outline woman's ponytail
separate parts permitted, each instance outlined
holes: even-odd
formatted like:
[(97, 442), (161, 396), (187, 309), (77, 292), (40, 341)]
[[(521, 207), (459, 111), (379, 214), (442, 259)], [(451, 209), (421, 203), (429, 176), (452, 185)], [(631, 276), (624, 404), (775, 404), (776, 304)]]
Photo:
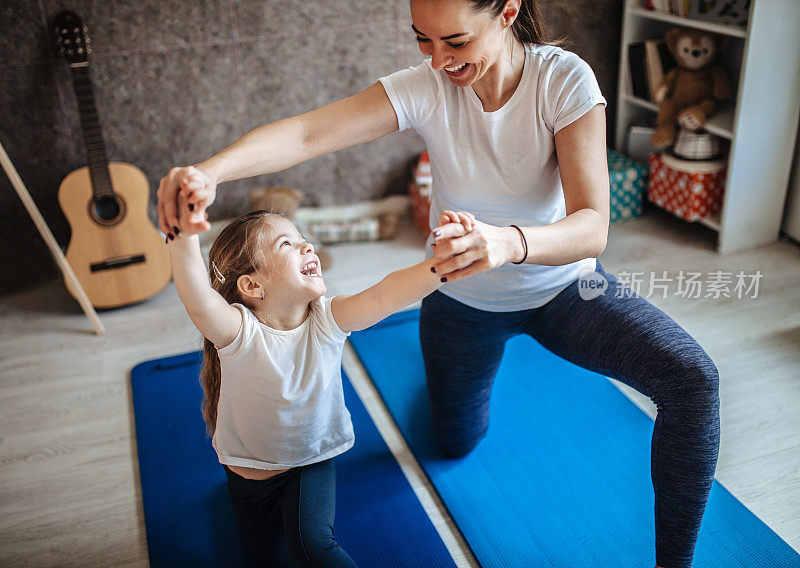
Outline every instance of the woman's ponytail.
[[(547, 34), (537, 4), (537, 0), (521, 0), (520, 9), (517, 17), (512, 26), (512, 32), (515, 38), (523, 44), (544, 45), (558, 45), (563, 43), (563, 39), (552, 41), (548, 40)], [(508, 0), (470, 0), (475, 10), (490, 10), (493, 17), (500, 16)]]
[(524, 44), (545, 44), (548, 42), (547, 33), (541, 20), (536, 0), (522, 0), (518, 15), (512, 26), (512, 32), (517, 40)]

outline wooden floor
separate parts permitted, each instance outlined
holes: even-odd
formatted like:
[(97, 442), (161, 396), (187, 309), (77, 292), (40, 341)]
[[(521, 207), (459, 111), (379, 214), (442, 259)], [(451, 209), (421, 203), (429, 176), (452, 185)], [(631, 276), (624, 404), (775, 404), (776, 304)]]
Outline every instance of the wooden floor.
[[(108, 333), (95, 337), (88, 321), (59, 281), (0, 299), (0, 566), (148, 566), (128, 372), (140, 361), (201, 348), (200, 338), (185, 313), (172, 283), (157, 296), (139, 305), (100, 313)], [(713, 249), (715, 234), (703, 226), (686, 224), (660, 211), (648, 211), (644, 218), (612, 227), (608, 248), (600, 258), (606, 270), (619, 276), (623, 271), (644, 276), (640, 294), (647, 297), (651, 272), (673, 278), (684, 272), (762, 273), (757, 298), (684, 298), (677, 295), (677, 282), (669, 283), (667, 299), (655, 294), (648, 298), (692, 334), (714, 359), (721, 373), (722, 440), (716, 478), (795, 549), (800, 551), (800, 247), (787, 241), (720, 257)], [(355, 292), (379, 280), (389, 271), (421, 260), (423, 240), (407, 222), (394, 242), (330, 246), (335, 264), (325, 273), (330, 295)], [(413, 460), (351, 350), (345, 350), (345, 367), (461, 567), (475, 564)], [(649, 400), (622, 386), (627, 395), (653, 416), (654, 410)]]

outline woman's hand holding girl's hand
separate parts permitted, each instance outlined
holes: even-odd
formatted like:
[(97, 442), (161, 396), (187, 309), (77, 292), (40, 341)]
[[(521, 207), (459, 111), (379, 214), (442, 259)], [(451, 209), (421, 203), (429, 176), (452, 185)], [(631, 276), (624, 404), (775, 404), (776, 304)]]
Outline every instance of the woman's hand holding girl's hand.
[(449, 223), (460, 223), (464, 226), (465, 232), (471, 231), (476, 220), (473, 214), (466, 212), (454, 212), (450, 210), (445, 210), (440, 216), (438, 222), (439, 228)]
[(208, 221), (208, 216), (206, 212), (198, 213), (196, 207), (190, 207), (190, 199), (188, 195), (192, 188), (194, 183), (190, 180), (185, 190), (183, 186), (177, 193), (177, 205), (179, 221), (179, 226), (183, 229), (179, 229), (180, 237), (187, 237), (199, 234), (210, 229), (210, 224)]
[(158, 190), (158, 208), (160, 229), (167, 235), (177, 236), (177, 233), (196, 234), (209, 229), (210, 225), (207, 220), (206, 208), (215, 200), (217, 180), (198, 168), (193, 166), (179, 168), (172, 168), (167, 175), (161, 180)]
[(436, 273), (451, 282), (478, 273), (492, 269), (515, 260), (523, 255), (518, 231), (511, 227), (498, 227), (477, 221), (471, 213), (444, 211), (439, 219), (440, 226), (432, 232), (435, 239), (433, 247), (435, 257), (441, 261), (435, 265)]

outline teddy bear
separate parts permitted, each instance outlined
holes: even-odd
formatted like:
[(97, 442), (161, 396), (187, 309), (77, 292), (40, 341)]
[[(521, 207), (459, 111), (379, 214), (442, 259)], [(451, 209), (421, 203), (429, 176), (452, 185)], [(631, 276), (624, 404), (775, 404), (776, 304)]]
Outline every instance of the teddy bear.
[(281, 214), (292, 220), (303, 197), (302, 192), (286, 187), (270, 187), (252, 191), (249, 196), (251, 210), (258, 210), (262, 209)]
[(714, 64), (718, 54), (727, 46), (729, 38), (716, 35), (702, 30), (692, 29), (672, 28), (665, 33), (665, 41), (675, 60), (675, 66), (668, 72), (655, 92), (655, 101), (660, 104), (656, 127), (651, 137), (651, 145), (662, 150), (674, 143), (678, 126), (693, 131), (701, 129), (706, 123), (707, 118), (714, 112), (716, 101), (731, 98), (731, 88), (727, 74), (722, 67)]

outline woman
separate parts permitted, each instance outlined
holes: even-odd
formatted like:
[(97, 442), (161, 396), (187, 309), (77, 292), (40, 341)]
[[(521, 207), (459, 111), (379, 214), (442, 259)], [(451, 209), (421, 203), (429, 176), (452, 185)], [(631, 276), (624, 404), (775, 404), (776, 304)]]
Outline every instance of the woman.
[[(422, 53), (431, 58), (418, 66), (394, 73), (358, 94), (307, 113), (257, 128), (217, 155), (193, 167), (172, 169), (159, 186), (159, 216), (163, 232), (206, 226), (205, 209), (214, 201), (217, 183), (285, 169), (302, 161), (410, 127), (422, 134), (430, 154), (434, 180), (431, 211), (432, 240), (429, 254), (437, 257), (436, 270), (445, 285), (422, 301), (420, 329), (435, 436), (443, 451), (458, 457), (471, 451), (487, 432), (490, 389), (507, 339), (524, 332), (564, 359), (622, 381), (653, 398), (658, 408), (652, 443), (652, 477), (655, 493), (656, 564), (662, 568), (690, 566), (717, 459), (719, 441), (718, 372), (708, 355), (677, 323), (604, 271), (596, 257), (605, 249), (608, 227), (609, 187), (605, 150), (605, 102), (590, 68), (575, 55), (547, 44), (533, 0), (410, 0), (413, 28)], [(466, 210), (478, 218), (469, 234), (452, 234), (448, 227), (435, 227), (440, 214), (447, 210)], [(605, 293), (588, 301), (579, 297), (579, 274), (589, 270), (609, 283)], [(201, 174), (206, 187), (190, 192), (184, 180), (192, 172)], [(188, 195), (193, 211), (177, 210), (175, 195), (180, 188)]]

